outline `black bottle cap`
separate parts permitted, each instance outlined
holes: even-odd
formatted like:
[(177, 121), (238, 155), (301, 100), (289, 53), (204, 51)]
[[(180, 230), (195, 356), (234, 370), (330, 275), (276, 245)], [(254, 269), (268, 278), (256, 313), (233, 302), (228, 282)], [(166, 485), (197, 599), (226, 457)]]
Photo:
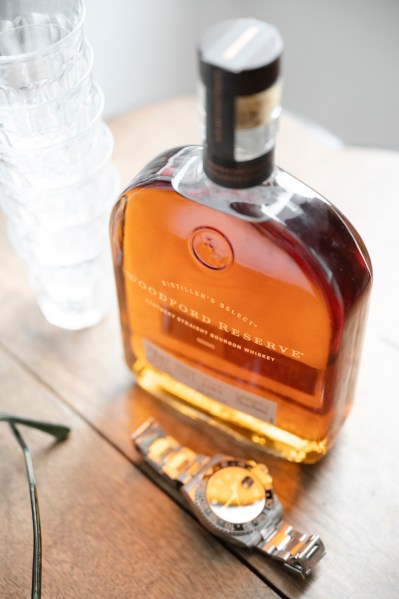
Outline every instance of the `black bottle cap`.
[[(198, 50), (201, 80), (205, 87), (206, 137), (204, 145), (204, 169), (210, 179), (223, 186), (241, 188), (257, 185), (269, 176), (273, 168), (273, 147), (267, 148), (255, 156), (250, 156), (248, 160), (241, 156), (239, 161), (235, 155), (236, 115), (236, 99), (260, 94), (274, 85), (279, 78), (280, 60), (283, 49), (283, 40), (275, 27), (255, 19), (245, 18), (218, 23), (205, 32), (200, 41)], [(254, 110), (252, 105), (248, 110)]]

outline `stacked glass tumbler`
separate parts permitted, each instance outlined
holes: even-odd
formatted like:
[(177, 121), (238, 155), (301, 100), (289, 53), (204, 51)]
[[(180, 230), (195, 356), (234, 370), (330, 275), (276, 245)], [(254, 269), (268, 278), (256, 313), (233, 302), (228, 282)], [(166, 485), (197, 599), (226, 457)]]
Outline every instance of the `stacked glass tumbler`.
[(107, 311), (112, 282), (108, 230), (109, 215), (118, 188), (118, 178), (111, 161), (113, 142), (111, 132), (102, 119), (104, 97), (92, 77), (93, 53), (83, 34), (84, 8), (82, 0), (0, 0), (0, 203), (7, 216), (7, 233), (14, 248), (24, 261), (40, 308), (49, 322), (67, 329), (80, 329), (93, 325), (101, 319)]

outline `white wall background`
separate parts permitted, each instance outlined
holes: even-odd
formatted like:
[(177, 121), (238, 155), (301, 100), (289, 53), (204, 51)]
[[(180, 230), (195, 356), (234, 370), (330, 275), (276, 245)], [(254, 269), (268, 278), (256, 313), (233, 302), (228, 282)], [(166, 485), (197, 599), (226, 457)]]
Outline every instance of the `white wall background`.
[(115, 116), (129, 109), (170, 96), (195, 92), (196, 72), (195, 44), (201, 32), (210, 24), (218, 20), (240, 16), (252, 16), (271, 22), (279, 28), (285, 40), (284, 73), (284, 107), (296, 114), (323, 126), (348, 143), (386, 148), (399, 149), (399, 0), (87, 0), (86, 34), (95, 51), (95, 76), (106, 94), (106, 117)]

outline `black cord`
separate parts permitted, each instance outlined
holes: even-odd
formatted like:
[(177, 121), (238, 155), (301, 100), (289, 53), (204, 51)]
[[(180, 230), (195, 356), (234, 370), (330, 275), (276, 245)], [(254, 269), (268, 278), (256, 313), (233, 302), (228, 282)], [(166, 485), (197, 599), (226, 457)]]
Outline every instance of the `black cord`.
[(31, 453), (15, 424), (11, 421), (9, 424), (23, 452), (29, 484), (30, 498), (32, 516), (33, 530), (33, 554), (32, 577), (32, 584), (31, 599), (40, 599), (41, 595), (42, 556), (42, 546), (41, 531), (40, 516), (36, 483), (34, 473)]
[(63, 425), (23, 418), (16, 415), (0, 412), (0, 421), (8, 422), (23, 452), (29, 485), (33, 530), (33, 549), (32, 582), (31, 599), (41, 599), (42, 561), (42, 542), (40, 516), (37, 490), (33, 467), (32, 457), (29, 449), (15, 424), (22, 424), (45, 432), (55, 437), (59, 441), (66, 439), (71, 429)]

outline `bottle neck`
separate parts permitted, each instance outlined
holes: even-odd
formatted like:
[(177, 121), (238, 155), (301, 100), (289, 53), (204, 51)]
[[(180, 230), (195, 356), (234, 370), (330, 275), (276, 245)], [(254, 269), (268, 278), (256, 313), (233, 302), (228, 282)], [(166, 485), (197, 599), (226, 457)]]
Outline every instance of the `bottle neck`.
[(204, 171), (211, 180), (219, 185), (230, 188), (246, 188), (258, 185), (270, 176), (274, 168), (274, 149), (280, 109), (281, 83), (279, 79), (268, 88), (260, 92), (242, 95), (235, 95), (227, 79), (219, 76), (221, 70), (215, 70), (212, 85), (201, 88), (204, 128)]
[(260, 184), (271, 176), (274, 169), (274, 147), (268, 152), (258, 157), (251, 160), (241, 161), (231, 161), (221, 160), (217, 155), (210, 153), (206, 144), (204, 144), (203, 161), (203, 167), (206, 174), (212, 181), (221, 186), (231, 188), (240, 189), (252, 187)]

